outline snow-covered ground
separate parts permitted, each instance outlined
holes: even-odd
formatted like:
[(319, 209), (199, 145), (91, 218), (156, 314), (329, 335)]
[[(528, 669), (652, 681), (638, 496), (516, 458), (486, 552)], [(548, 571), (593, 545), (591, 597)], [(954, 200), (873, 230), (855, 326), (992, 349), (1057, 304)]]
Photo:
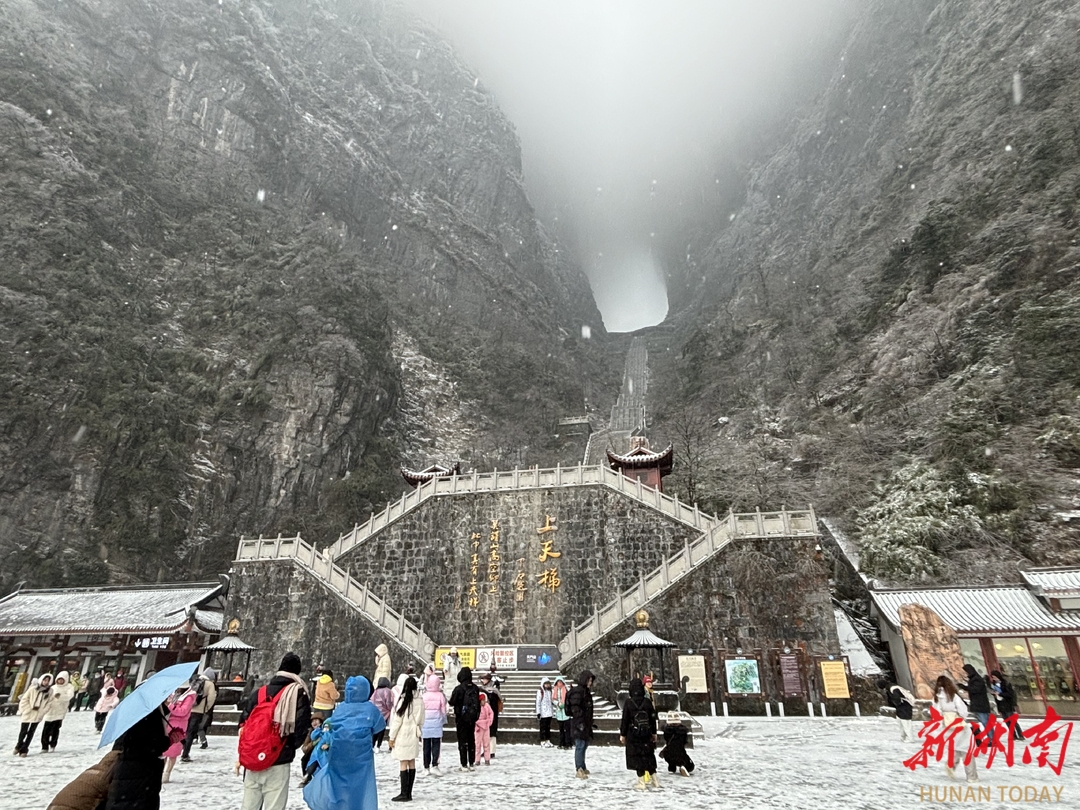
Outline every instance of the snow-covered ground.
[[(620, 810), (633, 807), (660, 808), (899, 808), (920, 806), (920, 789), (965, 785), (948, 781), (943, 765), (911, 773), (901, 763), (919, 747), (899, 742), (896, 721), (879, 718), (778, 719), (738, 718), (701, 718), (708, 738), (691, 753), (699, 767), (691, 778), (669, 777), (661, 760), (660, 789), (643, 794), (629, 788), (635, 776), (625, 770), (622, 749), (594, 747), (588, 751), (589, 781), (575, 779), (572, 752), (518, 745), (500, 747), (492, 767), (479, 766), (474, 773), (415, 780), (414, 807), (442, 810), (449, 808), (525, 808), (553, 806), (569, 810)], [(6, 810), (45, 810), (54, 793), (97, 759), (91, 713), (76, 713), (66, 719), (57, 752), (42, 755), (38, 747), (24, 760), (11, 755), (18, 729), (16, 718), (0, 718), (0, 738), (6, 748), (0, 769), (0, 806)], [(233, 774), (234, 739), (217, 737), (208, 750), (193, 750), (194, 763), (176, 765), (172, 782), (162, 787), (163, 810), (221, 810), (240, 808), (242, 780)], [(1009, 800), (1008, 787), (1045, 789), (1064, 806), (1080, 807), (1080, 767), (1067, 756), (1062, 776), (1034, 765), (996, 766), (981, 773), (981, 786), (990, 787), (991, 801), (966, 801), (963, 806), (994, 807), (1033, 806), (1030, 802)], [(376, 757), (380, 808), (399, 807), (389, 799), (398, 793), (397, 762), (384, 753)], [(288, 808), (303, 809), (297, 762)], [(456, 747), (446, 747), (443, 766), (456, 765)]]

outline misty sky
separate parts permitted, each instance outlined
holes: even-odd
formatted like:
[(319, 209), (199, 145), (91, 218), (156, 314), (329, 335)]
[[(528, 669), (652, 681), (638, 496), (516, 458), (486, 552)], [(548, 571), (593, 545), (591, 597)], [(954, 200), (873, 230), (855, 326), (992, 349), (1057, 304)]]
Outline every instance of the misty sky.
[(608, 330), (627, 331), (660, 322), (668, 311), (663, 274), (672, 262), (685, 261), (685, 243), (692, 229), (726, 221), (740, 197), (741, 167), (793, 114), (815, 88), (808, 77), (836, 61), (852, 0), (439, 0), (409, 0), (428, 19), (444, 32), (515, 124), (523, 142), (526, 184), (542, 220), (572, 247), (589, 277)]

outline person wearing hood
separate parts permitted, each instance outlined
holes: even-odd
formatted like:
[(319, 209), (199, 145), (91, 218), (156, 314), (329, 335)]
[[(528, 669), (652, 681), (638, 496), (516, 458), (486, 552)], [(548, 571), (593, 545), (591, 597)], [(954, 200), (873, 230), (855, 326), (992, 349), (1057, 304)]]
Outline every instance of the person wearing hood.
[[(295, 653), (289, 652), (283, 658), (276, 673), (264, 687), (257, 690), (251, 695), (241, 715), (239, 723), (241, 736), (244, 724), (261, 701), (271, 702), (278, 698), (274, 712), (274, 723), (282, 738), (283, 746), (273, 765), (260, 771), (246, 770), (244, 777), (244, 791), (241, 810), (284, 810), (287, 803), (290, 771), (298, 748), (302, 746), (308, 737), (311, 720), (311, 704), (307, 685), (300, 677), (302, 662)], [(370, 735), (366, 743), (370, 750)]]
[(383, 677), (378, 682), (377, 687), (371, 697), (371, 702), (381, 714), (384, 720), (384, 729), (379, 731), (374, 737), (373, 742), (374, 747), (380, 751), (385, 734), (385, 727), (389, 722), (394, 703), (393, 693), (388, 677)]
[(442, 773), (439, 767), (443, 731), (448, 713), (448, 703), (443, 693), (441, 680), (438, 675), (432, 674), (427, 677), (423, 699), (425, 714), (422, 730), (423, 758), (423, 769), (420, 774), (426, 776), (430, 774), (441, 777)]
[[(346, 679), (344, 701), (337, 706), (331, 728), (320, 736), (320, 766), (303, 790), (303, 798), (311, 810), (376, 810), (378, 803), (372, 738), (385, 728), (383, 716), (370, 700), (371, 684), (365, 676), (353, 676)], [(287, 770), (284, 779), (287, 787), (288, 774)], [(254, 804), (252, 810), (259, 810)]]
[(505, 680), (495, 675), (495, 665), (492, 663), (491, 670), (481, 675), (479, 687), (482, 692), (486, 693), (488, 705), (490, 706), (493, 715), (493, 719), (490, 728), (490, 758), (495, 758), (496, 754), (500, 712), (502, 711), (502, 698), (499, 686)]
[(578, 676), (575, 686), (568, 691), (567, 704), (571, 721), (571, 734), (574, 740), (576, 775), (579, 779), (586, 779), (590, 776), (586, 764), (586, 751), (593, 737), (593, 697), (591, 689), (595, 681), (595, 676), (590, 670), (584, 670)]
[(389, 680), (392, 678), (392, 665), (387, 644), (381, 643), (375, 649), (375, 670), (372, 683), (378, 684), (383, 677)]
[(95, 727), (97, 732), (101, 733), (109, 713), (119, 704), (120, 698), (116, 688), (110, 683), (106, 688), (94, 706), (95, 716)]
[(192, 708), (184, 740), (181, 761), (185, 763), (191, 762), (190, 755), (191, 746), (197, 737), (202, 737), (201, 748), (206, 748), (208, 744), (205, 739), (205, 732), (210, 723), (212, 710), (216, 702), (217, 693), (216, 684), (217, 672), (211, 668), (205, 668), (193, 686), (197, 696), (196, 702)]
[(332, 670), (324, 670), (316, 681), (312, 705), (313, 711), (321, 714), (324, 720), (329, 719), (334, 712), (337, 702), (340, 698), (340, 694), (334, 682)]
[(630, 683), (628, 689), (629, 695), (624, 704), (620, 726), (620, 743), (625, 744), (625, 759), (627, 769), (635, 771), (638, 777), (633, 789), (642, 790), (659, 786), (656, 776), (657, 764), (654, 751), (657, 737), (657, 716), (653, 703), (647, 695), (643, 680), (634, 678)]
[(987, 729), (991, 710), (989, 700), (987, 683), (984, 677), (979, 674), (973, 665), (967, 663), (962, 667), (968, 678), (967, 684), (956, 683), (958, 689), (967, 692), (970, 709), (975, 716), (981, 729)]
[[(168, 701), (169, 711), (168, 721), (170, 728), (179, 730), (182, 734), (186, 735), (191, 711), (197, 699), (197, 694), (189, 684), (184, 684), (175, 691)], [(163, 756), (166, 764), (162, 778), (162, 783), (169, 783), (177, 758), (181, 755), (183, 748), (183, 738), (173, 742)]]
[(476, 758), (475, 737), (475, 725), (480, 713), (479, 689), (472, 681), (472, 671), (470, 667), (462, 667), (457, 674), (458, 685), (454, 689), (448, 704), (454, 709), (455, 725), (460, 763), (460, 772), (474, 771)]
[(170, 729), (167, 718), (169, 711), (162, 703), (138, 721), (118, 738), (115, 746), (121, 750), (111, 781), (105, 810), (157, 810), (160, 806), (160, 793), (165, 762), (162, 757), (170, 745), (180, 740), (183, 733), (180, 729)]
[(482, 756), (486, 766), (490, 766), (490, 761), (492, 757), (490, 731), (494, 715), (485, 691), (479, 690), (480, 713), (475, 725), (475, 732), (476, 760), (478, 765)]
[(449, 651), (444, 657), (443, 664), (443, 679), (444, 689), (450, 690), (454, 690), (458, 681), (458, 675), (462, 667), (460, 656), (456, 646), (452, 646)]
[[(1011, 684), (1000, 670), (994, 670), (990, 673), (991, 691), (994, 696), (998, 711), (998, 715), (1006, 724), (1017, 712), (1017, 700), (1015, 690)], [(1017, 719), (1012, 725), (1014, 739), (1023, 740), (1023, 734)]]
[(70, 677), (68, 671), (61, 671), (56, 677), (52, 690), (52, 699), (48, 708), (43, 716), (42, 736), (41, 740), (43, 753), (55, 750), (59, 737), (60, 729), (75, 695), (75, 688), (70, 682)]
[(541, 747), (552, 747), (550, 740), (550, 727), (554, 712), (552, 692), (552, 683), (549, 677), (543, 676), (536, 694), (535, 707), (536, 714), (539, 724), (539, 738)]
[(51, 706), (52, 700), (52, 677), (48, 673), (31, 681), (30, 685), (22, 694), (19, 701), (20, 731), (14, 754), (23, 757), (27, 756), (37, 728)]
[(563, 750), (570, 750), (573, 746), (570, 731), (570, 723), (566, 705), (568, 690), (564, 677), (560, 675), (556, 678), (552, 689), (552, 701), (554, 713), (554, 718), (559, 724), (559, 742), (558, 749)]
[(668, 771), (671, 775), (677, 773), (688, 778), (696, 766), (686, 750), (686, 745), (689, 734), (689, 730), (683, 725), (679, 715), (672, 713), (666, 723), (663, 732), (665, 746), (658, 756), (667, 762)]

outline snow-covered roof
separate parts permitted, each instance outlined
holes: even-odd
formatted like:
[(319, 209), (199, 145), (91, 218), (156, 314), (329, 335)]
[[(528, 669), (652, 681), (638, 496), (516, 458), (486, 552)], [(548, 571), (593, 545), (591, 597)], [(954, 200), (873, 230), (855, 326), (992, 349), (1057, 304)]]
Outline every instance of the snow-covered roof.
[(1021, 571), (1020, 573), (1028, 584), (1039, 593), (1046, 596), (1080, 596), (1080, 567), (1066, 568), (1035, 568)]
[(898, 630), (900, 626), (899, 608), (905, 604), (919, 604), (931, 609), (959, 634), (968, 636), (994, 634), (1023, 633), (1029, 635), (1050, 635), (1080, 632), (1080, 615), (1073, 613), (1053, 613), (1027, 588), (1012, 586), (985, 586), (981, 587), (902, 590), (872, 590), (871, 596), (879, 614)]
[(53, 633), (84, 634), (135, 632), (170, 632), (180, 629), (188, 620), (189, 611), (194, 609), (196, 622), (205, 632), (220, 632), (223, 614), (208, 604), (221, 595), (222, 585), (215, 583), (184, 583), (184, 584), (136, 587), (22, 590), (0, 599), (0, 635), (37, 635)]
[(235, 635), (228, 635), (213, 644), (207, 646), (203, 649), (207, 651), (234, 652), (240, 651), (243, 652), (257, 650), (257, 648), (245, 642)]
[(677, 646), (675, 643), (664, 640), (655, 635), (647, 628), (639, 628), (633, 635), (622, 641), (616, 643), (612, 646), (626, 648), (673, 648)]

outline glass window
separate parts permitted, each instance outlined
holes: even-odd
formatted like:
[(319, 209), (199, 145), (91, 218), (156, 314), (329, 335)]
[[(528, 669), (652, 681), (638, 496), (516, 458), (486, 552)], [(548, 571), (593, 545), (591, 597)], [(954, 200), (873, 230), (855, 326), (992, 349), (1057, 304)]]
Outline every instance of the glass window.
[(978, 672), (985, 674), (988, 669), (984, 661), (980, 641), (976, 639), (963, 638), (958, 640), (964, 665), (970, 664), (974, 666)]
[(1000, 670), (1013, 686), (1017, 697), (1018, 708), (1021, 715), (1043, 717), (1045, 711), (1028, 648), (1026, 638), (992, 638)]
[(1029, 643), (1047, 701), (1061, 715), (1075, 715), (1077, 711), (1077, 686), (1063, 642), (1062, 638), (1030, 638)]

